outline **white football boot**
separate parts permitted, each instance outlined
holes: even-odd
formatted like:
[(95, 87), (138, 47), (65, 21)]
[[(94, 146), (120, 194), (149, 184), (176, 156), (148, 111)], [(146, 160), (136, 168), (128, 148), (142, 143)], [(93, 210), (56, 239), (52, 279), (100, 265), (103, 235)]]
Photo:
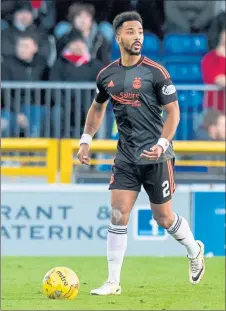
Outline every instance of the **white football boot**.
[(120, 295), (121, 293), (121, 286), (116, 284), (116, 283), (108, 281), (107, 281), (99, 288), (91, 290), (90, 294), (93, 295), (99, 295), (103, 296), (112, 295)]
[(192, 284), (198, 284), (202, 278), (205, 272), (204, 253), (204, 244), (200, 241), (198, 240), (196, 241), (200, 247), (200, 251), (197, 257), (195, 258), (188, 258), (189, 260), (189, 279)]

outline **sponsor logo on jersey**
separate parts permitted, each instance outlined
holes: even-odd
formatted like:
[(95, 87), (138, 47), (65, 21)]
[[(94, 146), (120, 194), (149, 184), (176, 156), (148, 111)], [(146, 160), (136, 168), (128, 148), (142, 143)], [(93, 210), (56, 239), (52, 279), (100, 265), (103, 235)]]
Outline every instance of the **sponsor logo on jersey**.
[(119, 96), (114, 95), (110, 93), (111, 97), (117, 102), (121, 104), (127, 105), (131, 105), (133, 107), (139, 107), (141, 106), (141, 102), (139, 100), (139, 94), (130, 92), (126, 93), (120, 92)]
[(99, 94), (99, 90), (97, 86), (96, 89), (96, 93)]
[(108, 85), (108, 88), (111, 88), (115, 86), (114, 82), (111, 80)]
[(133, 82), (133, 88), (138, 89), (140, 89), (142, 85), (141, 78), (136, 77)]
[(176, 91), (176, 89), (174, 85), (167, 85), (169, 86), (165, 85), (162, 87), (162, 93), (165, 95), (171, 95), (175, 93)]

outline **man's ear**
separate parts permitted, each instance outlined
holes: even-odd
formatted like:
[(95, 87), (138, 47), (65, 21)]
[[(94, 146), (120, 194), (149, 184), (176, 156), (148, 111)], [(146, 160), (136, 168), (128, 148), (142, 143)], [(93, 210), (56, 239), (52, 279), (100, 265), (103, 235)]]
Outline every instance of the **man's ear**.
[(115, 37), (117, 43), (120, 44), (121, 43), (121, 39), (120, 35), (117, 34)]

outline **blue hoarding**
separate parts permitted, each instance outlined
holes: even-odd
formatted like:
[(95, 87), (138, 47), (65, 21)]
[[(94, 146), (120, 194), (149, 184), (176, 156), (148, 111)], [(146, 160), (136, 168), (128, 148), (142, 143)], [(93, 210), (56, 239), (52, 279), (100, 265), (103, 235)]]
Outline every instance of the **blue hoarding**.
[(225, 206), (225, 192), (195, 192), (193, 198), (194, 202), (193, 207), (193, 222), (194, 226), (195, 238), (203, 241), (205, 245), (205, 254), (208, 255), (221, 256), (225, 256), (225, 250), (226, 252), (225, 243), (225, 217), (226, 213)]

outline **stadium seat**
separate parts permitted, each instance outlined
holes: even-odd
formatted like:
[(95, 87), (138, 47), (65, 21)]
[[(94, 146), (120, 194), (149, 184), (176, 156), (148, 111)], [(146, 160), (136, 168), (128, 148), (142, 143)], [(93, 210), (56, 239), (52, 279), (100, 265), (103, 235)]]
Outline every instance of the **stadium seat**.
[(119, 46), (115, 39), (115, 37), (112, 42), (111, 53), (111, 60), (113, 61), (119, 58), (120, 58), (120, 51)]
[(202, 109), (203, 99), (203, 92), (201, 91), (197, 91), (187, 90), (185, 91), (178, 91), (178, 99), (180, 107), (181, 110), (190, 109), (197, 111), (199, 111)]
[(142, 51), (145, 56), (152, 58), (153, 55), (160, 55), (161, 51), (160, 46), (160, 41), (156, 35), (149, 33), (145, 33), (144, 38), (143, 49)]
[(189, 83), (187, 84), (197, 83), (201, 84), (202, 82), (201, 64), (199, 63), (182, 63), (168, 62), (164, 65), (170, 74), (174, 83)]
[(207, 39), (205, 34), (170, 34), (165, 37), (163, 44), (163, 61), (166, 62), (193, 62), (200, 62), (202, 58), (208, 51), (208, 46)]
[(178, 98), (180, 109), (181, 116), (175, 139), (180, 140), (191, 140), (194, 138), (194, 134), (197, 128), (199, 127), (200, 123), (200, 118), (202, 114), (203, 94), (203, 92), (199, 91), (191, 91), (185, 90), (187, 91), (178, 91)]
[(163, 44), (163, 49), (164, 55), (176, 55), (174, 54), (182, 55), (180, 54), (187, 55), (202, 56), (208, 52), (208, 46), (207, 39), (205, 34), (170, 34), (165, 37)]

